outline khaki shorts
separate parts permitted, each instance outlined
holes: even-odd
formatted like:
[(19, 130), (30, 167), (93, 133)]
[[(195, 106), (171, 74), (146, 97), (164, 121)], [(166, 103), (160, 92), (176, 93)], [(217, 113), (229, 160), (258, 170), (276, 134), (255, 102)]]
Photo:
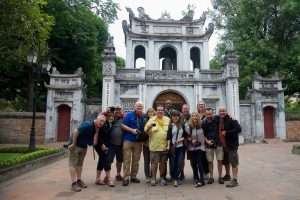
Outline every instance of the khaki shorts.
[(82, 167), (83, 165), (84, 160), (87, 150), (87, 148), (81, 148), (76, 146), (74, 150), (73, 151), (69, 151), (69, 166), (72, 167), (76, 168), (77, 167)]
[(216, 148), (207, 148), (206, 150), (206, 154), (208, 162), (213, 162), (214, 158), (214, 154), (216, 154), (216, 158), (218, 161), (222, 161), (223, 160), (224, 154), (223, 147), (218, 147)]
[(151, 162), (156, 163), (167, 162), (168, 158), (168, 152), (166, 151), (150, 151), (150, 158)]

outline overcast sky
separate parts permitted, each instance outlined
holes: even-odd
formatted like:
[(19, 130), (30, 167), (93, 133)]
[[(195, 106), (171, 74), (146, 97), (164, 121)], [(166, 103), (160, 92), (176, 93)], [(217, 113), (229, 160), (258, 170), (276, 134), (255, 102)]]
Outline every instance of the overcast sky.
[[(209, 8), (212, 9), (211, 0), (116, 0), (119, 4), (121, 11), (118, 12), (118, 20), (116, 20), (114, 24), (110, 25), (109, 30), (110, 34), (114, 37), (114, 43), (116, 48), (116, 52), (118, 56), (125, 58), (126, 53), (125, 49), (124, 36), (121, 23), (125, 18), (128, 21), (128, 14), (125, 7), (131, 7), (136, 16), (138, 15), (137, 8), (141, 6), (145, 8), (145, 13), (149, 15), (151, 18), (156, 19), (160, 18), (162, 12), (166, 11), (170, 14), (172, 19), (178, 19), (182, 18), (182, 10), (186, 10), (185, 9), (189, 3), (196, 6), (196, 11), (193, 19), (200, 17), (203, 11), (205, 11)], [(211, 59), (214, 55), (214, 49), (218, 41), (219, 36), (214, 32), (210, 39), (209, 46), (209, 56)], [(208, 20), (207, 18), (206, 25), (207, 25)]]

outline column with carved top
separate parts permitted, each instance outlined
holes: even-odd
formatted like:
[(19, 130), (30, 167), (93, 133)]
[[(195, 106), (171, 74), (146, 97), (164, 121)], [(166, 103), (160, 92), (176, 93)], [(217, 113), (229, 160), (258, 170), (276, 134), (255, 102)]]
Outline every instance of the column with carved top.
[(225, 65), (226, 69), (225, 69), (226, 89), (226, 98), (227, 110), (229, 114), (235, 118), (235, 119), (240, 120), (239, 98), (239, 86), (238, 82), (239, 72), (238, 60), (234, 50), (228, 50), (226, 53), (225, 61)]
[(113, 37), (109, 37), (106, 44), (103, 55), (102, 71), (103, 79), (102, 100), (102, 111), (106, 110), (107, 107), (116, 105), (115, 104), (114, 94), (115, 90), (115, 85), (116, 65), (116, 57), (115, 48), (113, 42)]

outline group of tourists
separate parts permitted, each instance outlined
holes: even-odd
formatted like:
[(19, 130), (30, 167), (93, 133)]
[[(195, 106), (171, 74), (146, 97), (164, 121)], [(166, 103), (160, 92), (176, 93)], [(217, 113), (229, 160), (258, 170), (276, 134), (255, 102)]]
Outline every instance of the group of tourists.
[[(218, 112), (215, 116), (212, 108), (206, 107), (204, 102), (197, 103), (197, 112), (190, 113), (190, 107), (186, 104), (183, 105), (180, 112), (172, 108), (172, 102), (167, 100), (164, 105), (157, 105), (156, 109), (150, 108), (144, 114), (142, 102), (136, 102), (134, 111), (124, 114), (121, 106), (109, 107), (106, 111), (99, 114), (95, 120), (87, 121), (83, 122), (77, 129), (73, 131), (70, 145), (68, 146), (70, 153), (69, 159), (70, 173), (72, 182), (71, 189), (77, 192), (88, 186), (81, 179), (82, 168), (88, 145), (93, 146), (93, 152), (97, 152), (98, 156), (97, 170), (95, 184), (102, 185), (115, 186), (114, 180), (121, 181), (123, 186), (127, 186), (132, 183), (141, 183), (137, 176), (141, 154), (143, 151), (144, 167), (144, 173), (146, 182), (152, 186), (159, 184), (162, 185), (172, 184), (177, 188), (185, 179), (184, 169), (186, 166), (186, 157), (189, 161), (193, 172), (194, 187), (201, 187), (207, 184), (213, 184), (215, 180), (213, 171), (214, 157), (217, 161), (218, 177), (217, 182), (224, 185), (224, 181), (230, 181), (225, 187), (234, 187), (239, 185), (237, 180), (239, 159), (238, 156), (238, 145), (239, 147), (238, 134), (242, 131), (239, 123), (229, 115), (224, 107), (219, 108)], [(111, 177), (111, 166), (116, 157), (116, 178)], [(222, 171), (224, 165), (225, 167), (225, 175), (223, 176)], [(230, 175), (230, 167), (232, 170), (232, 175)], [(123, 175), (121, 174), (122, 168), (123, 164)], [(159, 175), (156, 174), (159, 168)], [(105, 174), (103, 179), (102, 172)]]

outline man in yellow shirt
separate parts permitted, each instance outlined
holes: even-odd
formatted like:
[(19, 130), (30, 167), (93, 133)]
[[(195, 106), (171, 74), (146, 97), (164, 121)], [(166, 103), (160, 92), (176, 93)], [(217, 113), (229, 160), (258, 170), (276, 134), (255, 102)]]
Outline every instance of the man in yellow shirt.
[(152, 173), (151, 181), (151, 185), (154, 186), (156, 185), (156, 175), (158, 166), (159, 164), (160, 176), (160, 181), (161, 185), (166, 185), (166, 176), (165, 178), (166, 173), (168, 154), (168, 145), (167, 134), (170, 121), (169, 117), (164, 116), (164, 107), (160, 104), (157, 108), (156, 116), (153, 117), (149, 119), (145, 126), (145, 132), (149, 134), (149, 147), (150, 151), (151, 169), (151, 175)]

